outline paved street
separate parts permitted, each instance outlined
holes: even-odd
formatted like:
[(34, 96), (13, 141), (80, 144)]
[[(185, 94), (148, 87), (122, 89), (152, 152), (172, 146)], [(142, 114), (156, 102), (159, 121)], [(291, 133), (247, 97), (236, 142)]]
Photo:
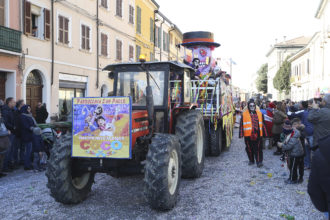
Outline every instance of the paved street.
[(265, 166), (259, 170), (256, 166), (247, 166), (248, 161), (244, 149), (243, 141), (237, 138), (237, 130), (235, 130), (235, 139), (230, 149), (217, 158), (207, 158), (204, 172), (201, 178), (196, 180), (183, 180), (181, 184), (179, 200), (176, 208), (168, 212), (157, 212), (150, 209), (144, 200), (142, 192), (143, 188), (142, 176), (128, 177), (116, 179), (104, 174), (98, 174), (90, 196), (81, 204), (73, 206), (64, 205), (57, 203), (49, 196), (49, 192), (46, 186), (46, 178), (44, 173), (34, 174), (20, 170), (10, 174), (7, 178), (0, 178), (0, 219), (126, 219), (284, 219), (281, 214), (290, 215), (298, 219), (323, 219), (323, 215), (314, 208), (307, 193), (307, 181), (309, 173), (306, 173), (304, 183), (299, 185), (285, 185), (284, 181), (288, 176), (283, 176), (285, 172), (278, 157), (273, 156), (271, 150), (265, 150)]

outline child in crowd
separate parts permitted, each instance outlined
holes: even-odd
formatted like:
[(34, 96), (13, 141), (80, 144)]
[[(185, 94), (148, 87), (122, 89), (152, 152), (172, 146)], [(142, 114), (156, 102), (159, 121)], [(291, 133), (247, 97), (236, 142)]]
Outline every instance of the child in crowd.
[[(285, 138), (283, 142), (278, 142), (278, 146), (283, 149), (283, 150), (288, 152), (289, 160), (289, 164), (288, 164), (290, 172), (290, 176), (289, 176), (288, 180), (285, 181), (285, 183), (290, 184), (302, 183), (303, 181), (304, 169), (304, 152), (303, 147), (300, 140), (301, 135), (298, 129), (296, 128), (300, 128), (300, 123), (295, 121), (294, 125), (288, 120), (286, 120), (283, 126), (283, 132), (285, 136)], [(297, 171), (299, 167), (299, 180), (298, 177)]]
[(32, 144), (33, 150), (32, 149), (33, 155), (33, 168), (35, 172), (39, 172), (45, 170), (45, 168), (43, 162), (44, 146), (43, 140), (41, 136), (41, 132), (40, 128), (38, 131), (37, 128), (33, 136), (33, 140)]

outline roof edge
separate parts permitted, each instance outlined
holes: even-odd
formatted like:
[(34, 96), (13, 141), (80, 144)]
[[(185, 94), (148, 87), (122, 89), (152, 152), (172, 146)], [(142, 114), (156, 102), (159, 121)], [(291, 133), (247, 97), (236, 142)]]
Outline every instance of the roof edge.
[(315, 18), (319, 19), (321, 14), (323, 11), (328, 1), (329, 0), (321, 0), (319, 4), (318, 8), (315, 14)]

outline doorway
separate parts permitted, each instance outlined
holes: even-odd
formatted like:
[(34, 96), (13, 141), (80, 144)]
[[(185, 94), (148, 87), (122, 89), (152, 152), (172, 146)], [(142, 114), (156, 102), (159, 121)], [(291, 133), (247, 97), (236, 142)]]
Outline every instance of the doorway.
[(1, 100), (5, 101), (6, 95), (6, 73), (4, 72), (0, 72), (0, 100)]
[(30, 105), (32, 110), (32, 113), (35, 118), (36, 115), (36, 108), (38, 103), (41, 102), (42, 104), (42, 91), (43, 85), (41, 76), (39, 72), (40, 71), (34, 70), (30, 72), (27, 78), (26, 85), (26, 104)]

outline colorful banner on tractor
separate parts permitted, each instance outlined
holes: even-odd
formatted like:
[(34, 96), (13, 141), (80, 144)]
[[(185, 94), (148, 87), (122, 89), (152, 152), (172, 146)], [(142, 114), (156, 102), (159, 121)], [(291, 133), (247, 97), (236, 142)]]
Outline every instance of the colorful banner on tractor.
[(131, 97), (112, 97), (110, 98), (73, 98), (73, 129), (72, 133), (73, 137), (72, 150), (72, 156), (75, 157), (102, 158), (119, 158), (117, 159), (131, 158)]

